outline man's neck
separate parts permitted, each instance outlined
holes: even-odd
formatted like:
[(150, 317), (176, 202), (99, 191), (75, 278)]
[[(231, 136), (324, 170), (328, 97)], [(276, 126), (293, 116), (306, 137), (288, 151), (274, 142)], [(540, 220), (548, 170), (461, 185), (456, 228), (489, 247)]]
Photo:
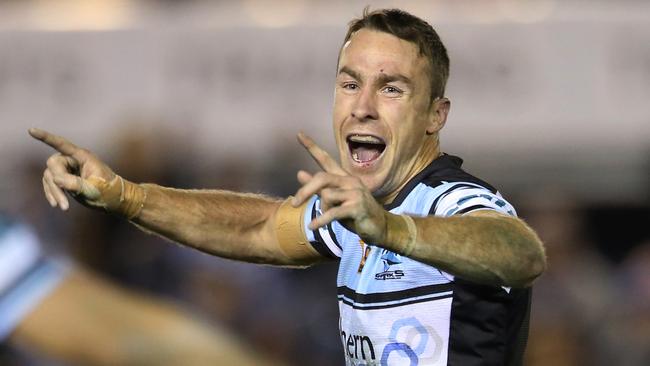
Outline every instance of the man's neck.
[(426, 144), (421, 154), (418, 154), (423, 157), (417, 160), (413, 166), (411, 173), (401, 184), (396, 190), (382, 197), (376, 197), (377, 201), (382, 204), (385, 205), (391, 204), (408, 183), (418, 174), (428, 166), (436, 159), (442, 155), (439, 144), (439, 140), (437, 138), (429, 144)]

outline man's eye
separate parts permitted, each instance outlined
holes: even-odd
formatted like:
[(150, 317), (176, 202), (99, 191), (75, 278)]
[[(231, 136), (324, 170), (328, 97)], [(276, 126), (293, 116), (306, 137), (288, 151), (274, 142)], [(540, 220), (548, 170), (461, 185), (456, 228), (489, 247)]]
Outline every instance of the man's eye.
[(343, 89), (352, 90), (356, 90), (358, 89), (358, 85), (354, 83), (345, 83), (342, 85)]
[(403, 93), (402, 92), (401, 90), (393, 86), (385, 86), (382, 91), (385, 93), (394, 95), (399, 94)]

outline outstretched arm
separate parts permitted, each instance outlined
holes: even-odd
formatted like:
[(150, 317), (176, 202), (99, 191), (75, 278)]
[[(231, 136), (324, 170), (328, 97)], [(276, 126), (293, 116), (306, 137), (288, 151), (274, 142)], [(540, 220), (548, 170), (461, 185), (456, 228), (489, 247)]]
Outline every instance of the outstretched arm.
[(174, 306), (158, 299), (145, 297), (120, 288), (87, 271), (73, 270), (62, 283), (22, 320), (8, 340), (51, 357), (80, 365), (238, 365), (271, 365), (271, 361), (265, 361), (253, 351), (228, 334), (206, 326)]
[[(545, 258), (543, 246), (536, 234), (520, 219), (491, 210), (478, 210), (462, 216), (442, 217), (407, 217), (386, 212), (386, 226), (392, 229), (380, 241), (384, 247), (404, 254), (420, 261), (427, 262), (444, 271), (466, 279), (481, 283), (517, 287), (528, 287), (545, 269)], [(408, 220), (412, 220), (413, 224), (410, 229)]]
[(393, 214), (384, 210), (358, 178), (349, 175), (323, 150), (308, 137), (299, 135), (301, 142), (324, 171), (313, 175), (303, 171), (298, 173), (298, 179), (303, 185), (293, 199), (293, 205), (299, 205), (316, 193), (320, 196), (322, 215), (314, 219), (309, 226), (312, 230), (337, 220), (348, 229), (358, 234), (364, 241), (410, 257), (462, 278), (479, 283), (503, 286), (522, 287), (529, 286), (545, 269), (545, 257), (542, 243), (537, 236), (522, 220), (492, 211), (475, 211), (464, 216), (444, 217), (414, 217)]
[(117, 175), (92, 152), (78, 147), (65, 139), (42, 130), (29, 129), (30, 135), (55, 149), (59, 152), (49, 158), (43, 177), (44, 191), (50, 206), (68, 210), (69, 204), (65, 191), (87, 206), (98, 208), (129, 219), (143, 229), (156, 233), (172, 240), (218, 256), (252, 262), (285, 265), (308, 265), (324, 259), (303, 240), (287, 245), (285, 240), (278, 240), (283, 234), (283, 227), (299, 228), (301, 208), (294, 208), (280, 200), (264, 196), (216, 190), (183, 190), (167, 188), (152, 184), (134, 184)]
[[(295, 242), (295, 247), (283, 240), (284, 248), (280, 244), (279, 222), (286, 219), (288, 209), (294, 215), (302, 213), (304, 207), (294, 208), (280, 200), (256, 194), (249, 194), (218, 190), (182, 190), (162, 187), (144, 183), (141, 188), (146, 190), (146, 201), (137, 217), (132, 220), (137, 225), (175, 241), (217, 256), (250, 262), (281, 265), (308, 265), (324, 259), (306, 241)], [(301, 219), (297, 218), (288, 224), (299, 231)]]

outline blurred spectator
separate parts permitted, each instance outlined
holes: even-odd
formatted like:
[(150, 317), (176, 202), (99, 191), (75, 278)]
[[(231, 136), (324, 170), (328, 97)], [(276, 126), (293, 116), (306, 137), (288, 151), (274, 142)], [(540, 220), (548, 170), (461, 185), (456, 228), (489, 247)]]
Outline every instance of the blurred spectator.
[(578, 364), (601, 365), (620, 364), (620, 349), (607, 341), (608, 324), (615, 321), (616, 315), (620, 308), (620, 300), (625, 296), (618, 284), (616, 268), (596, 250), (596, 244), (591, 242), (586, 232), (585, 213), (578, 203), (568, 195), (558, 191), (548, 191), (539, 193), (543, 200), (533, 201), (522, 215), (536, 229), (546, 246), (549, 266), (547, 272), (539, 279), (534, 288), (534, 297), (531, 320), (531, 333), (527, 355), (527, 365), (574, 365)]
[(647, 240), (630, 252), (621, 265), (619, 280), (623, 292), (617, 303), (613, 317), (604, 328), (607, 336), (606, 342), (618, 351), (617, 358), (612, 360), (615, 364), (625, 366), (650, 365), (650, 240)]

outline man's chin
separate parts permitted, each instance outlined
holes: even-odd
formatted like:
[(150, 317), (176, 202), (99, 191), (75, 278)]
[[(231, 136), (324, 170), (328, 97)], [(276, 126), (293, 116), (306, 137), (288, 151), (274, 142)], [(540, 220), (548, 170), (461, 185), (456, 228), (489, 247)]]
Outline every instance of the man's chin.
[(375, 193), (382, 194), (384, 184), (386, 180), (379, 171), (380, 166), (373, 167), (373, 169), (364, 168), (349, 164), (343, 168), (351, 175), (356, 177), (360, 179), (366, 188), (375, 196)]

